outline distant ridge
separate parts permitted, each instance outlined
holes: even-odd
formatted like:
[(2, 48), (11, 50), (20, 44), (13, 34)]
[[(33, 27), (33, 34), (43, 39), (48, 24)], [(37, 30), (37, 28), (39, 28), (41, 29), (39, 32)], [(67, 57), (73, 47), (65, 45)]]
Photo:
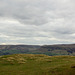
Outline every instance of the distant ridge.
[(57, 44), (55, 45), (42, 45), (44, 46), (36, 45), (0, 45), (0, 55), (4, 55), (17, 54), (44, 54), (52, 56), (55, 55), (75, 55), (75, 44)]

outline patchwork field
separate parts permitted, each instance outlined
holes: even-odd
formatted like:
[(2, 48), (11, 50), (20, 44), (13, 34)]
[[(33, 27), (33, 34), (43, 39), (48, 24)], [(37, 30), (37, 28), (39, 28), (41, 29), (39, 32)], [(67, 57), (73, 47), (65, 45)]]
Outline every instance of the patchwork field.
[(37, 55), (33, 54), (13, 54), (15, 55), (10, 55), (0, 56), (0, 75), (74, 75), (75, 73), (75, 56), (51, 56), (36, 54)]

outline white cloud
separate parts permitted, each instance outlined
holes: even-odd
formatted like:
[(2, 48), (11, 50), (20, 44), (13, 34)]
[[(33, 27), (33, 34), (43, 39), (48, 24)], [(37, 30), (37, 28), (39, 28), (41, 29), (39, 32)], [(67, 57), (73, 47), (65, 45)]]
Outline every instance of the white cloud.
[(63, 1), (59, 0), (0, 0), (0, 44), (48, 44), (65, 43), (74, 43), (75, 41), (75, 11), (75, 1), (73, 0), (61, 0)]

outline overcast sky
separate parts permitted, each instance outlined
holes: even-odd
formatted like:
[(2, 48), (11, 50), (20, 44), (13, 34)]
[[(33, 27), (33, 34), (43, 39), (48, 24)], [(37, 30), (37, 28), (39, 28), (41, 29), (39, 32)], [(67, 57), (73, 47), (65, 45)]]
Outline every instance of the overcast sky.
[(27, 44), (32, 45), (30, 44), (35, 45), (58, 44), (66, 44), (75, 43), (75, 0), (0, 0), (0, 44)]

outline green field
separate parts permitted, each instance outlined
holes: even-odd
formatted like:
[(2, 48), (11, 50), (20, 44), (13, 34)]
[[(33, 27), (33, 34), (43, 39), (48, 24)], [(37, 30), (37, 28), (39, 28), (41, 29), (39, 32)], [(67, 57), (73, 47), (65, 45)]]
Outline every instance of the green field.
[(34, 55), (35, 54), (16, 54), (12, 55), (0, 56), (0, 75), (75, 75), (75, 56), (50, 56), (44, 55), (40, 54), (42, 55), (38, 54)]

